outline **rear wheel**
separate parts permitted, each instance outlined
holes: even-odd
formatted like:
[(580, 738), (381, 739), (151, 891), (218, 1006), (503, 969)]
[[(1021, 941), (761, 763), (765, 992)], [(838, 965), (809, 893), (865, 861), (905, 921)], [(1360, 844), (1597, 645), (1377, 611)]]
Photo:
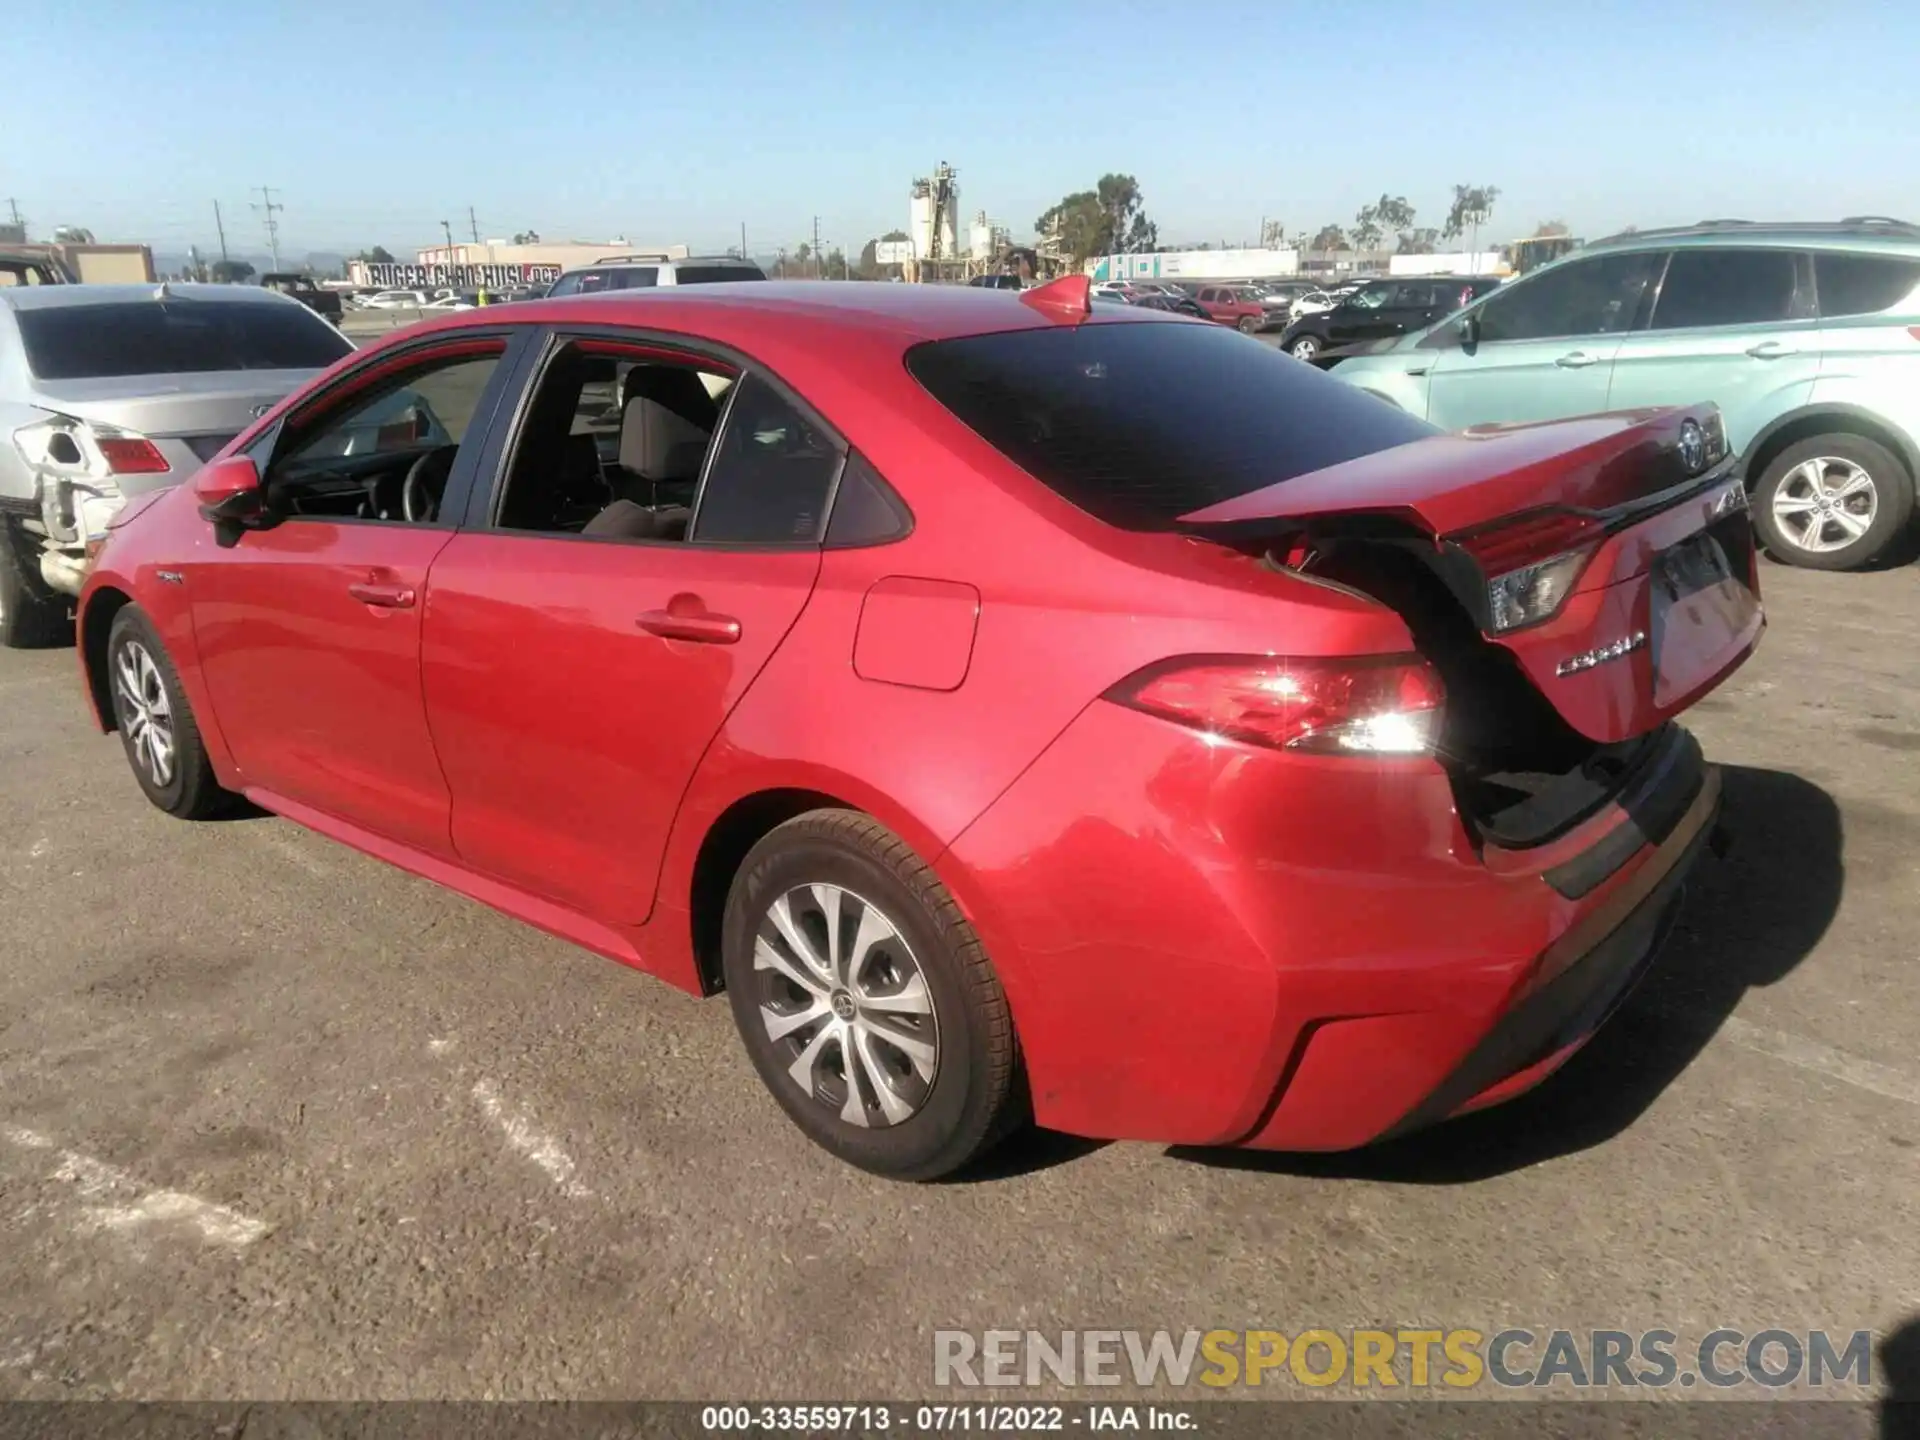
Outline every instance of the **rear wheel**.
[(1260, 329), (1260, 320), (1250, 316), (1243, 316), (1238, 323), (1238, 328), (1243, 334), (1252, 335)]
[(0, 515), (0, 648), (40, 648), (70, 644), (74, 640), (69, 598), (47, 586), (38, 571), (33, 540), (11, 520)]
[(926, 1181), (952, 1172), (988, 1150), (1019, 1120), (1016, 1048), (1006, 998), (977, 937), (932, 871), (897, 837), (866, 815), (821, 809), (776, 827), (750, 852), (731, 886), (724, 923), (723, 964), (732, 1012), (749, 1056), (778, 1103), (809, 1138), (853, 1165), (891, 1178)]
[(1310, 335), (1301, 335), (1287, 345), (1287, 350), (1298, 360), (1310, 362), (1320, 351), (1321, 343), (1318, 337)]
[(208, 819), (228, 809), (236, 798), (218, 784), (178, 676), (152, 626), (137, 606), (129, 604), (116, 613), (110, 629), (107, 650), (108, 681), (116, 725), (135, 779), (154, 806), (182, 819)]
[(1833, 433), (1797, 442), (1773, 458), (1755, 488), (1752, 506), (1756, 527), (1771, 554), (1793, 565), (1828, 570), (1856, 569), (1877, 560), (1899, 540), (1914, 512), (1914, 479), (1892, 453), (1876, 442), (1855, 434)]

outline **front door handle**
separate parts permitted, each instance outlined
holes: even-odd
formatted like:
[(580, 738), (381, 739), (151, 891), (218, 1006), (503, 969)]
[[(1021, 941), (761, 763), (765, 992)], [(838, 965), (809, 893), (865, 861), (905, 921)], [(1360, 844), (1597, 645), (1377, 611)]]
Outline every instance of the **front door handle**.
[(415, 591), (411, 588), (399, 585), (370, 582), (355, 582), (348, 585), (348, 593), (352, 598), (370, 606), (394, 609), (412, 608), (415, 603)]
[(1765, 360), (1784, 358), (1797, 353), (1794, 347), (1779, 341), (1770, 340), (1758, 343), (1748, 348), (1745, 352), (1749, 357)]
[(646, 611), (637, 618), (638, 627), (648, 633), (665, 638), (712, 644), (734, 644), (741, 638), (742, 628), (738, 618), (709, 611), (698, 595), (683, 593), (672, 597), (665, 608)]
[(1598, 357), (1583, 351), (1575, 351), (1562, 355), (1554, 363), (1561, 368), (1583, 368), (1596, 363)]

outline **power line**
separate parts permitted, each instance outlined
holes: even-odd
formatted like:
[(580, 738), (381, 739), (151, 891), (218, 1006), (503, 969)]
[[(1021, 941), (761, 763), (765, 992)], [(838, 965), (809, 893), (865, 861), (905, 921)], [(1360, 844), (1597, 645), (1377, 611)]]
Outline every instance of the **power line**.
[(251, 206), (257, 211), (263, 213), (266, 230), (275, 271), (279, 271), (281, 267), (278, 226), (276, 214), (285, 208), (283, 204), (272, 201), (271, 188), (263, 185), (257, 188), (263, 199), (263, 204)]

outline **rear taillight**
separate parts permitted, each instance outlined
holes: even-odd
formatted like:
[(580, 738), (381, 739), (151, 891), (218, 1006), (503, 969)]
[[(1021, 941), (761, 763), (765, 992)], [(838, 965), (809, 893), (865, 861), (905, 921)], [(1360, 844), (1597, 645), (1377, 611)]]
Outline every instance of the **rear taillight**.
[(1560, 609), (1605, 532), (1602, 522), (1593, 516), (1565, 510), (1540, 510), (1448, 537), (1448, 541), (1473, 557), (1486, 578), (1491, 628), (1496, 632), (1512, 631), (1548, 619)]
[(66, 416), (56, 416), (13, 432), (14, 444), (33, 471), (78, 481), (101, 480), (115, 475), (164, 473), (172, 469), (164, 456), (148, 437), (121, 428)]
[(114, 474), (144, 474), (165, 472), (172, 468), (151, 441), (144, 437), (122, 433), (118, 435), (96, 435), (95, 442), (110, 472)]
[(1196, 729), (1205, 736), (1297, 751), (1345, 754), (1413, 755), (1430, 752), (1439, 734), (1445, 690), (1436, 671), (1417, 655), (1336, 658), (1196, 657), (1165, 661), (1140, 671), (1107, 693), (1110, 700)]

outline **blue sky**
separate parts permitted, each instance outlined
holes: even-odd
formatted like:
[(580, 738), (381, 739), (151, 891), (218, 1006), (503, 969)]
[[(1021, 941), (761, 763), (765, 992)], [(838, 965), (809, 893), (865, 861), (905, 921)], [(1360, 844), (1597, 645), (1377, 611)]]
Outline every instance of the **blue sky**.
[(963, 219), (983, 207), (1021, 233), (1052, 202), (1112, 169), (1136, 175), (1164, 241), (1252, 241), (1263, 215), (1312, 231), (1387, 191), (1408, 196), (1423, 223), (1439, 223), (1455, 182), (1500, 186), (1490, 238), (1528, 233), (1540, 219), (1566, 218), (1580, 234), (1729, 215), (1793, 218), (1876, 212), (1920, 219), (1920, 89), (1905, 75), (1920, 52), (1920, 5), (1653, 0), (1451, 0), (1187, 5), (1038, 0), (1008, 5), (647, 0), (554, 7), (518, 0), (211, 8), (145, 0), (63, 0), (8, 28), (0, 111), (0, 211), (12, 196), (38, 229), (66, 222), (173, 251), (214, 244), (213, 200), (221, 201), (235, 248), (265, 249), (249, 187), (274, 185), (287, 253), (383, 244), (397, 251), (438, 241), (443, 217), (464, 237), (470, 204), (486, 237), (532, 226), (550, 240), (574, 236), (720, 248), (746, 234), (756, 253), (820, 233), (850, 248), (906, 221), (908, 182), (943, 158), (959, 168)]

